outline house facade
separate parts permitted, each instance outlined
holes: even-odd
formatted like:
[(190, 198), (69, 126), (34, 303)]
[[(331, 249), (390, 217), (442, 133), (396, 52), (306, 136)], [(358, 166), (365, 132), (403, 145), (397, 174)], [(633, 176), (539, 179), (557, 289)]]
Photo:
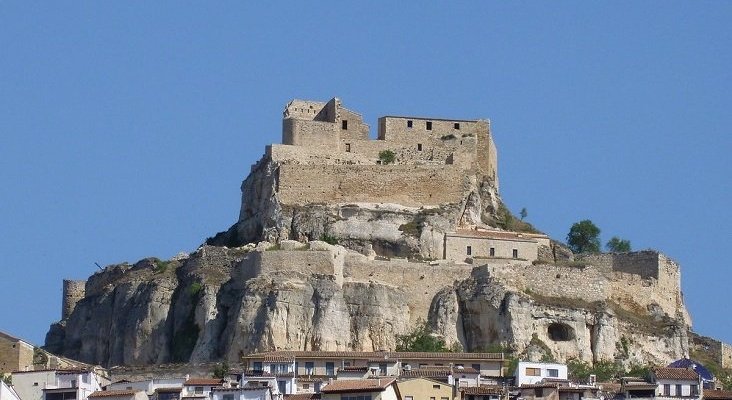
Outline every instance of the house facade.
[(403, 400), (396, 383), (396, 378), (377, 378), (375, 379), (357, 380), (335, 381), (323, 387), (321, 391), (321, 400)]
[(401, 400), (452, 400), (455, 394), (454, 390), (454, 386), (441, 381), (428, 378), (419, 377), (417, 378), (410, 378), (399, 380), (397, 384), (401, 396)]
[(92, 393), (101, 389), (110, 382), (103, 370), (74, 370), (53, 370), (19, 371), (13, 372), (12, 376), (14, 387), (22, 400), (85, 400)]
[(655, 393), (658, 399), (670, 400), (687, 399), (691, 400), (696, 399), (701, 399), (702, 395), (702, 386), (699, 374), (692, 369), (688, 368), (670, 368), (658, 368), (652, 371), (651, 378), (651, 382), (657, 385)]
[(563, 364), (553, 363), (544, 363), (522, 361), (518, 363), (514, 374), (515, 378), (515, 385), (520, 387), (524, 385), (533, 384), (537, 384), (546, 379), (561, 380), (567, 380), (568, 374), (567, 366)]

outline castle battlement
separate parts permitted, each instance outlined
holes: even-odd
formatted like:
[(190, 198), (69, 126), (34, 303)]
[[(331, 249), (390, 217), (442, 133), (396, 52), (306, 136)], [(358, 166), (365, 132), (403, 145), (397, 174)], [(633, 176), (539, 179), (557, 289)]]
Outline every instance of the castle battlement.
[(387, 150), (395, 153), (395, 164), (418, 165), (451, 165), (463, 170), (476, 170), (481, 175), (487, 177), (497, 185), (497, 152), (490, 131), (490, 124), (488, 120), (449, 119), (401, 116), (386, 116), (379, 118), (377, 138), (371, 140), (369, 125), (364, 123), (362, 115), (343, 107), (338, 97), (325, 102), (294, 99), (288, 103), (283, 113), (282, 146), (296, 146), (292, 149), (272, 147), (273, 160), (283, 163), (322, 165), (333, 164), (364, 165), (375, 165), (380, 163), (380, 154)]

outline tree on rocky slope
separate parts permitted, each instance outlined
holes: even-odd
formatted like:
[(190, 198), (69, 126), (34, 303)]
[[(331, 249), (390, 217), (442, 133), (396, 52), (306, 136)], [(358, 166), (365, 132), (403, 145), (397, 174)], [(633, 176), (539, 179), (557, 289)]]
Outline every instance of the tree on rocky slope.
[(596, 253), (600, 251), (600, 238), (599, 240), (600, 229), (590, 220), (583, 220), (573, 224), (567, 236), (567, 243), (572, 252), (577, 253)]
[(446, 352), (450, 351), (443, 339), (433, 334), (425, 321), (421, 321), (411, 332), (403, 335), (397, 335), (397, 342), (396, 351), (431, 352)]

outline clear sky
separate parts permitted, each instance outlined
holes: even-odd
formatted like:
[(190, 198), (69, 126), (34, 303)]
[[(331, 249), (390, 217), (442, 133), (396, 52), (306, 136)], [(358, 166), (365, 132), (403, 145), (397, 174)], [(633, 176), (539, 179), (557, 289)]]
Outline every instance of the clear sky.
[(33, 2), (0, 0), (0, 310), (0, 329), (41, 345), (49, 324), (60, 319), (62, 278), (84, 279), (103, 265), (194, 250), (209, 236), (229, 227), (238, 217), (241, 181), (269, 143), (280, 141), (282, 109), (291, 98), (325, 100), (338, 95), (346, 107), (363, 113), (373, 132), (380, 115), (418, 115), (465, 119), (490, 118), (498, 151), (502, 198), (516, 214), (526, 206), (529, 221), (555, 238), (563, 241), (572, 223), (589, 217), (602, 229), (603, 244), (614, 234), (631, 240), (635, 249), (656, 248), (681, 263), (684, 294), (697, 331), (732, 342), (732, 322), (726, 311), (730, 304), (730, 164), (732, 113), (732, 2), (591, 2), (583, 1), (531, 2), (120, 2), (105, 1)]

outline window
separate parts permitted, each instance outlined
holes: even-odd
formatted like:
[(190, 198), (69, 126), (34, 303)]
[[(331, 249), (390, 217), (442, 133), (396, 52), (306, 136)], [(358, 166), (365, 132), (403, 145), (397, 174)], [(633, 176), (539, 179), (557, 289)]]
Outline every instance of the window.
[(405, 395), (404, 400), (413, 400), (413, 396), (406, 396)]
[(263, 369), (263, 367), (262, 362), (254, 362), (253, 365), (253, 370), (256, 371), (262, 371)]
[(417, 144), (417, 149), (418, 151), (422, 151), (422, 144)]
[(439, 399), (444, 400), (449, 400), (449, 398), (447, 397), (442, 397)]
[(491, 257), (495, 257), (495, 248), (493, 247), (492, 246), (489, 250), (489, 254)]
[(261, 387), (268, 387), (268, 383), (266, 382), (261, 382)]
[(664, 384), (663, 387), (663, 395), (666, 396), (670, 396), (670, 384)]
[(430, 400), (435, 400), (435, 397), (430, 397)]
[(460, 128), (460, 123), (454, 123), (454, 129), (459, 130)]
[(303, 389), (309, 389), (310, 387), (311, 386), (307, 383), (306, 383), (302, 385)]
[(550, 377), (555, 378), (559, 377), (559, 370), (557, 369), (547, 369), (547, 376)]
[(381, 364), (379, 364), (379, 370), (381, 375), (386, 375), (387, 373), (387, 364), (383, 363)]
[(194, 393), (197, 394), (202, 394), (203, 392), (203, 387), (201, 386), (196, 386), (194, 389)]
[(479, 371), (481, 370), (481, 365), (479, 364), (472, 364), (472, 366), (471, 367), (476, 370)]
[(676, 384), (675, 387), (676, 392), (675, 395), (677, 396), (681, 396), (682, 394), (682, 385), (680, 384)]
[(350, 143), (346, 143), (345, 146), (345, 151), (347, 152), (351, 152), (351, 145)]
[(427, 121), (426, 124), (426, 129), (428, 130), (432, 130), (432, 121)]
[(71, 380), (71, 386), (72, 388), (76, 388), (77, 386), (77, 381), (74, 379), (75, 380)]
[(438, 390), (440, 389), (440, 385), (438, 384), (434, 384), (436, 385), (432, 385), (433, 389), (438, 389)]
[(351, 363), (347, 361), (343, 363), (343, 366), (347, 367), (351, 366)]
[(305, 373), (308, 375), (312, 375), (314, 371), (314, 363), (312, 362), (305, 362)]
[(540, 368), (531, 368), (527, 367), (525, 370), (525, 375), (528, 376), (541, 376), (541, 372)]
[(326, 362), (326, 375), (331, 376), (335, 375), (334, 367), (334, 363), (332, 362)]
[(466, 253), (467, 255), (471, 255), (472, 253), (472, 248), (471, 246), (467, 246), (466, 249)]
[(277, 384), (279, 392), (283, 394), (286, 394), (286, 381), (277, 381)]
[(86, 384), (90, 383), (90, 375), (88, 374), (82, 374), (82, 382)]
[(38, 386), (38, 382), (34, 382), (33, 385), (34, 386)]
[(534, 389), (535, 393), (535, 397), (543, 397), (543, 392), (542, 388), (536, 388)]
[(690, 396), (698, 396), (699, 394), (698, 385), (690, 385)]
[(223, 396), (223, 400), (234, 400), (234, 395), (232, 394), (224, 394)]
[(514, 258), (518, 258), (518, 251), (517, 249), (513, 249), (512, 253), (512, 257)]
[(348, 121), (346, 120), (342, 120), (342, 130), (347, 130), (348, 128)]

